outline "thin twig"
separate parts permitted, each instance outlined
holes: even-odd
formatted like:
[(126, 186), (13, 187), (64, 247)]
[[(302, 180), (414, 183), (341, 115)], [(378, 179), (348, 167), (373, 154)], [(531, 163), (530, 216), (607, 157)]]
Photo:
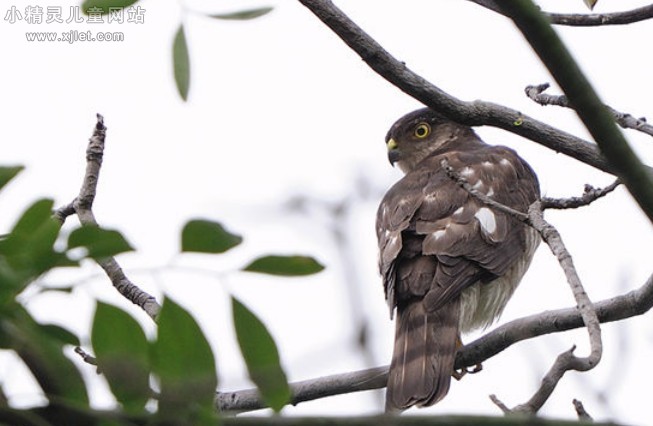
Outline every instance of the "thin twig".
[[(629, 24), (646, 20), (653, 18), (653, 5), (649, 5), (627, 11), (610, 13), (572, 14), (565, 14), (542, 12), (549, 19), (551, 24), (570, 26), (589, 26), (620, 25)], [(474, 3), (500, 14), (505, 15), (501, 10), (494, 0), (469, 0)]]
[(573, 263), (571, 256), (565, 247), (561, 237), (557, 230), (543, 218), (542, 201), (536, 201), (530, 207), (527, 215), (502, 204), (476, 190), (455, 170), (450, 167), (446, 159), (442, 159), (441, 164), (447, 175), (470, 194), (493, 209), (508, 214), (529, 225), (538, 231), (543, 240), (549, 247), (557, 259), (564, 272), (584, 322), (588, 330), (591, 348), (590, 355), (584, 358), (573, 356), (573, 349), (563, 353), (557, 358), (554, 364), (542, 381), (541, 386), (529, 401), (512, 409), (511, 412), (537, 413), (550, 396), (565, 372), (571, 370), (586, 371), (595, 367), (601, 359), (602, 351), (600, 324), (595, 310), (581, 283)]
[(619, 178), (605, 188), (596, 188), (588, 184), (585, 185), (583, 194), (579, 197), (559, 198), (542, 197), (541, 202), (541, 206), (543, 210), (550, 209), (571, 209), (586, 206), (598, 199), (603, 197), (615, 190), (621, 183)]
[(649, 5), (627, 11), (608, 13), (578, 14), (568, 14), (544, 13), (549, 19), (551, 23), (556, 25), (577, 26), (594, 26), (617, 25), (624, 25), (639, 22), (653, 18), (653, 5)]
[(582, 402), (574, 398), (572, 402), (573, 404), (576, 412), (580, 421), (593, 421), (593, 419), (591, 415), (587, 412), (582, 403)]
[[(537, 85), (530, 85), (525, 88), (525, 92), (528, 97), (535, 102), (543, 106), (551, 105), (574, 109), (568, 99), (565, 95), (552, 95), (544, 93), (550, 86), (549, 82)], [(648, 135), (653, 136), (653, 126), (647, 123), (646, 117), (637, 118), (627, 113), (620, 112), (609, 106), (605, 105), (612, 115), (619, 126), (625, 129), (631, 129), (639, 131)]]
[[(106, 133), (106, 129), (102, 116), (97, 113), (97, 122), (95, 126), (87, 148), (86, 154), (87, 166), (80, 192), (73, 202), (58, 209), (53, 213), (54, 217), (63, 222), (69, 216), (76, 213), (81, 224), (87, 226), (99, 226), (92, 210), (93, 203), (96, 195), (97, 185), (103, 157)], [(108, 257), (97, 261), (121, 295), (144, 310), (152, 319), (156, 319), (161, 307), (154, 297), (141, 289), (129, 280), (114, 257)]]
[(459, 173), (450, 166), (446, 158), (441, 160), (440, 164), (443, 169), (449, 178), (456, 182), (460, 187), (464, 189), (473, 196), (485, 204), (497, 210), (505, 213), (516, 218), (524, 223), (528, 223), (528, 214), (524, 213), (498, 202), (475, 188)]
[(79, 355), (85, 363), (95, 366), (97, 366), (97, 359), (91, 355), (89, 354), (80, 347), (75, 347), (74, 351)]

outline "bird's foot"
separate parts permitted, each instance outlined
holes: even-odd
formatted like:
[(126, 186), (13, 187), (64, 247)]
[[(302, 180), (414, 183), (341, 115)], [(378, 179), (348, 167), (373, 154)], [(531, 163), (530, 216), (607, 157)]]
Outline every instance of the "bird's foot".
[(452, 377), (457, 380), (461, 380), (466, 374), (475, 374), (481, 371), (482, 371), (483, 368), (481, 363), (477, 363), (474, 367), (471, 368), (467, 367), (455, 370), (452, 374)]

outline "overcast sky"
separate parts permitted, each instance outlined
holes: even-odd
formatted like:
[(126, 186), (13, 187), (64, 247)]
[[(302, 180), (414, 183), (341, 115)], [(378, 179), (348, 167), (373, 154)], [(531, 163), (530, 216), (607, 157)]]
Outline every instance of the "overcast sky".
[[(95, 210), (101, 225), (122, 230), (137, 251), (117, 258), (132, 279), (157, 298), (169, 293), (195, 314), (216, 350), (222, 391), (250, 387), (232, 336), (227, 296), (234, 293), (263, 318), (277, 340), (290, 380), (302, 380), (371, 366), (355, 345), (355, 320), (364, 315), (370, 322), (374, 366), (389, 363), (394, 327), (388, 317), (376, 264), (374, 216), (381, 195), (402, 174), (388, 165), (383, 138), (393, 121), (421, 105), (379, 77), (297, 1), (141, 2), (143, 23), (40, 23), (0, 21), (2, 61), (0, 138), (4, 165), (23, 164), (28, 168), (1, 194), (0, 232), (7, 230), (26, 206), (39, 197), (52, 197), (58, 206), (74, 199), (85, 168), (84, 152), (98, 112), (104, 115), (109, 132)], [(463, 101), (479, 99), (503, 104), (582, 137), (588, 136), (572, 111), (536, 105), (522, 94), (526, 85), (553, 81), (510, 21), (465, 1), (397, 1), (359, 0), (339, 3), (350, 17), (408, 67)], [(652, 227), (625, 191), (621, 190), (579, 211), (549, 212), (546, 217), (560, 230), (591, 298), (598, 300), (641, 286), (651, 272)], [(572, 398), (581, 399), (594, 417), (641, 424), (648, 397), (640, 390), (651, 381), (645, 368), (653, 353), (653, 331), (646, 317), (604, 327), (605, 355), (599, 367), (586, 374), (568, 373), (542, 414), (573, 418)], [(650, 58), (646, 52), (653, 28), (650, 21), (619, 28), (557, 28), (606, 103), (637, 116), (653, 116), (649, 100)], [(587, 335), (579, 331), (523, 342), (486, 362), (482, 373), (454, 383), (446, 400), (419, 413), (499, 413), (486, 396), (495, 392), (509, 407), (527, 401), (558, 353), (578, 344), (578, 354), (587, 354)], [(120, 298), (96, 266), (90, 263), (79, 271), (60, 271), (46, 279), (52, 285), (79, 284), (72, 295), (25, 295), (26, 306), (41, 320), (62, 323), (86, 337), (96, 297), (128, 309), (151, 331), (148, 317)], [(478, 133), (489, 143), (513, 146), (537, 170), (544, 195), (579, 196), (585, 183), (605, 187), (612, 177), (497, 128), (479, 128)], [(500, 322), (574, 303), (562, 273), (544, 245)], [(244, 245), (221, 257), (179, 256), (179, 232), (186, 219), (207, 217), (244, 236)], [(254, 256), (273, 252), (312, 254), (327, 266), (326, 272), (307, 279), (281, 279), (234, 272)], [(333, 220), (315, 203), (309, 216), (288, 210), (283, 204), (297, 195), (335, 203), (351, 197), (357, 200), (338, 225), (348, 233), (354, 280), (347, 281), (338, 249), (329, 230)], [(380, 393), (367, 392), (288, 407), (284, 412), (307, 414), (363, 414), (380, 412)], [(39, 399), (18, 361), (5, 354), (0, 359), (0, 379), (13, 404), (25, 406)], [(191, 85), (188, 103), (181, 100), (173, 82), (171, 45), (180, 22), (185, 26), (191, 61)], [(27, 42), (26, 33), (37, 31), (123, 32), (123, 42)], [(195, 12), (219, 13), (267, 5), (276, 8), (269, 15), (247, 22), (217, 21)], [(653, 163), (650, 137), (628, 130), (627, 137), (646, 163)], [(95, 384), (94, 405), (110, 407), (108, 392), (92, 368), (79, 366)], [(539, 1), (544, 10), (586, 12), (581, 0)], [(601, 0), (595, 11), (625, 10), (648, 3), (643, 1)], [(61, 8), (65, 21), (78, 2), (56, 1), (38, 4)], [(14, 0), (0, 9), (4, 18), (14, 5), (19, 12), (34, 2)], [(366, 182), (370, 192), (361, 198), (355, 182)], [(356, 294), (358, 310), (352, 313), (348, 296)]]

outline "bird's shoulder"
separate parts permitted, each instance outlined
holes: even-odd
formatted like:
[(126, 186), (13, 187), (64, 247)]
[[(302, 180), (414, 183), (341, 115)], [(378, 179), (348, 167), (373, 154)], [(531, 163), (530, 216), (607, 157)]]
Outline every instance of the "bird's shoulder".
[[(461, 177), (475, 189), (501, 203), (523, 211), (539, 197), (539, 186), (536, 175), (527, 163), (512, 149), (502, 146), (493, 146), (482, 144), (471, 149), (437, 152), (424, 159), (417, 167), (408, 173), (388, 190), (381, 202), (377, 214), (377, 233), (387, 230), (396, 231), (408, 228), (412, 219), (434, 221), (451, 216), (464, 205), (474, 201), (475, 206), (480, 204), (448, 174), (443, 165), (443, 160), (457, 175)], [(466, 218), (459, 215), (459, 220), (469, 220), (473, 214), (473, 209), (468, 209)]]

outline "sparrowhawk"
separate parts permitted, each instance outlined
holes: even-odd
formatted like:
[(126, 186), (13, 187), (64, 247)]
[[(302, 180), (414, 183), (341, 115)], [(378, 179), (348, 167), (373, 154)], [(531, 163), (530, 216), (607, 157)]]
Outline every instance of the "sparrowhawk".
[(486, 205), (452, 179), (443, 168), (442, 159), (475, 189), (500, 203), (523, 212), (540, 197), (538, 179), (530, 166), (510, 148), (485, 144), (470, 127), (456, 123), (429, 109), (420, 109), (404, 116), (392, 126), (386, 137), (389, 160), (406, 174), (385, 195), (378, 209), (376, 227), (379, 249), (379, 265), (391, 314), (396, 308), (396, 334), (386, 393), (386, 409), (390, 411), (404, 410), (414, 405), (429, 406), (441, 400), (448, 392), (461, 333), (488, 326), (499, 316), (528, 267), (540, 240), (536, 231), (509, 215)]

